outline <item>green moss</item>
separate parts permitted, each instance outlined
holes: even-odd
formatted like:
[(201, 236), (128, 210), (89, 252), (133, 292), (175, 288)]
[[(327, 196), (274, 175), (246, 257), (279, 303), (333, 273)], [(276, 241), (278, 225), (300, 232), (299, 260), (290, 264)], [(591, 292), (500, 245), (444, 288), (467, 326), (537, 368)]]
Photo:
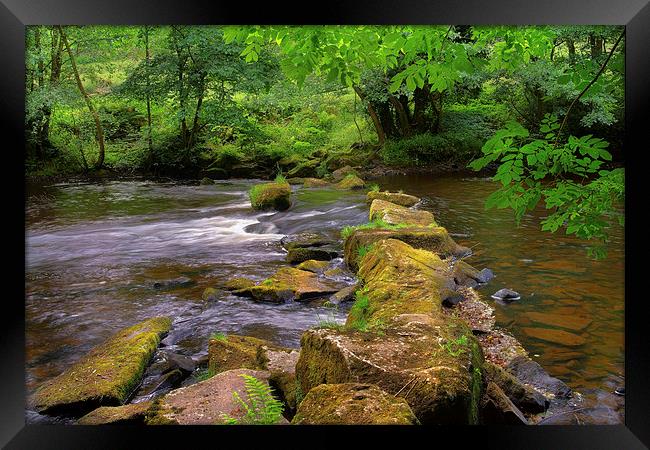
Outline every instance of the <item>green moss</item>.
[(213, 339), (223, 341), (227, 341), (227, 336), (225, 333), (219, 332), (214, 332), (210, 337), (210, 339)]
[(140, 381), (145, 369), (160, 341), (161, 336), (171, 329), (171, 319), (164, 317), (150, 319), (120, 331), (101, 345), (94, 348), (66, 371), (43, 385), (36, 391), (33, 401), (35, 409), (40, 412), (71, 411), (77, 413), (82, 413), (101, 406), (114, 406), (122, 404), (131, 394)]
[(382, 229), (391, 230), (395, 230), (409, 227), (409, 225), (405, 223), (391, 224), (382, 219), (378, 218), (364, 224), (353, 226), (345, 226), (341, 231), (341, 238), (346, 239), (352, 235), (355, 231), (359, 230)]
[(291, 194), (291, 186), (285, 181), (283, 182), (276, 182), (260, 184), (252, 187), (249, 192), (249, 195), (252, 207), (257, 210), (261, 210), (273, 208), (277, 210), (285, 210), (289, 208), (291, 204), (290, 196)]

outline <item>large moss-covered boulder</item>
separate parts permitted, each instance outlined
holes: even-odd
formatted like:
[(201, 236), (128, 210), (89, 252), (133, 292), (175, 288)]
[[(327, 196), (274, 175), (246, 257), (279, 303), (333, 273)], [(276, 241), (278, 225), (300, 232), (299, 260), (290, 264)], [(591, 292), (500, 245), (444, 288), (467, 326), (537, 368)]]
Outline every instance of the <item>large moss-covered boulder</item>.
[[(147, 424), (154, 425), (162, 424), (199, 425), (211, 425), (227, 423), (224, 415), (240, 420), (244, 418), (246, 412), (234, 396), (234, 392), (245, 402), (251, 404), (245, 386), (245, 378), (241, 375), (248, 375), (268, 384), (270, 372), (260, 370), (236, 369), (220, 373), (204, 381), (185, 387), (174, 390), (156, 401), (154, 406), (147, 417)], [(277, 423), (287, 423), (286, 419), (282, 418)]]
[(452, 256), (460, 257), (470, 253), (469, 249), (458, 244), (450, 237), (447, 231), (444, 227), (404, 227), (406, 228), (388, 229), (377, 228), (365, 229), (361, 228), (356, 230), (346, 238), (344, 245), (344, 258), (347, 265), (351, 270), (356, 271), (358, 266), (359, 248), (367, 248), (379, 240), (390, 239), (394, 239), (399, 240), (415, 248), (428, 250), (436, 253), (440, 256), (446, 258)]
[(259, 284), (254, 286), (234, 291), (233, 294), (240, 296), (251, 297), (257, 301), (280, 303), (293, 300), (298, 301), (306, 300), (331, 294), (341, 289), (344, 285), (335, 281), (319, 277), (314, 273), (289, 267), (285, 267), (280, 269), (273, 275)]
[[(387, 324), (395, 317), (401, 314), (427, 314), (440, 315), (442, 307), (441, 291), (452, 284), (447, 274), (448, 266), (437, 254), (424, 250), (414, 248), (399, 240), (387, 239), (375, 243), (370, 251), (360, 261), (357, 277), (363, 280), (364, 288), (360, 291), (365, 298), (368, 306), (363, 310), (363, 319), (369, 322), (380, 321)], [(348, 316), (347, 324), (351, 324), (359, 319), (358, 315), (361, 311), (357, 308), (353, 308)]]
[(35, 393), (31, 403), (36, 411), (47, 414), (56, 414), (63, 413), (80, 416), (101, 406), (115, 406), (123, 404), (139, 383), (146, 367), (158, 345), (162, 336), (171, 329), (171, 319), (164, 317), (156, 317), (121, 330), (102, 344), (96, 347), (60, 375), (40, 386)]
[(389, 202), (406, 207), (412, 207), (420, 201), (420, 198), (411, 195), (400, 193), (394, 193), (386, 191), (382, 192), (378, 191), (371, 191), (367, 193), (367, 202), (371, 204), (373, 200), (377, 199)]
[(338, 189), (352, 190), (361, 189), (365, 186), (365, 182), (360, 178), (353, 174), (348, 175), (334, 186)]
[(411, 209), (400, 205), (379, 199), (372, 200), (370, 208), (369, 217), (369, 221), (380, 220), (391, 225), (399, 225), (401, 224), (427, 227), (428, 226), (437, 226), (433, 214), (427, 211)]
[(353, 425), (412, 425), (419, 424), (409, 405), (403, 399), (389, 394), (374, 385), (357, 383), (345, 383), (341, 384), (322, 384), (310, 390), (301, 404), (291, 424), (306, 425), (334, 425), (338, 424)]
[(152, 401), (143, 401), (145, 402), (136, 403), (113, 407), (101, 407), (94, 410), (79, 419), (76, 423), (80, 425), (97, 425), (114, 424), (118, 425), (127, 424), (144, 424), (146, 414), (147, 414), (152, 406)]
[(259, 210), (274, 209), (280, 211), (288, 209), (291, 205), (291, 188), (288, 182), (273, 182), (256, 185), (249, 191), (249, 195), (253, 209)]
[(422, 424), (451, 424), (478, 423), (478, 404), (482, 386), (481, 369), (482, 357), (478, 346), (471, 333), (460, 321), (445, 320), (424, 314), (406, 314), (395, 318), (391, 326), (378, 333), (349, 330), (315, 329), (306, 331), (301, 338), (301, 353), (295, 370), (302, 392), (307, 392), (319, 385), (355, 382), (375, 384), (391, 395), (405, 399)]

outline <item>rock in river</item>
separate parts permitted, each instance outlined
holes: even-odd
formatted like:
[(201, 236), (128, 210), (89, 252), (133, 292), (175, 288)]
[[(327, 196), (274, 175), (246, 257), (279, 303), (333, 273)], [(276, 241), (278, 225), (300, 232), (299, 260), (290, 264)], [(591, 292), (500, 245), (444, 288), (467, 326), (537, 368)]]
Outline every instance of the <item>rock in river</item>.
[(142, 402), (113, 407), (101, 407), (94, 410), (78, 420), (77, 424), (82, 425), (129, 424), (135, 424), (140, 425), (144, 424), (145, 417), (152, 405), (151, 400)]
[[(244, 419), (245, 411), (233, 394), (237, 393), (244, 402), (251, 403), (246, 391), (244, 375), (251, 376), (263, 382), (268, 383), (270, 373), (266, 371), (243, 369), (236, 369), (220, 373), (204, 381), (172, 391), (157, 401), (152, 409), (152, 413), (147, 418), (147, 424), (154, 425), (160, 424), (201, 425), (225, 424), (224, 414), (239, 420)], [(286, 419), (281, 418), (279, 423), (287, 423)]]
[(404, 399), (390, 395), (375, 385), (356, 383), (345, 383), (341, 384), (322, 384), (309, 391), (299, 407), (291, 424), (306, 425), (334, 425), (338, 424), (353, 425), (416, 425), (418, 421), (408, 404)]
[(293, 300), (300, 301), (332, 294), (344, 287), (345, 285), (328, 279), (320, 278), (314, 273), (289, 267), (285, 267), (280, 269), (273, 275), (259, 284), (254, 286), (234, 291), (234, 295), (250, 297), (258, 301), (264, 301), (276, 303), (280, 303)]
[(129, 396), (139, 383), (145, 368), (157, 347), (161, 337), (171, 329), (171, 319), (158, 316), (122, 330), (102, 344), (96, 347), (61, 374), (39, 387), (35, 393), (32, 402), (34, 409), (42, 413), (55, 414), (62, 412), (79, 416), (101, 406), (114, 406), (122, 404)]
[(437, 226), (433, 214), (427, 211), (412, 209), (379, 199), (374, 199), (370, 207), (369, 218), (370, 221), (377, 220), (381, 220), (391, 225), (398, 225), (431, 226)]
[(291, 205), (291, 188), (288, 182), (281, 183), (275, 182), (271, 182), (254, 186), (249, 193), (252, 209), (259, 210), (274, 209), (281, 211), (288, 209)]
[(501, 289), (493, 294), (492, 298), (508, 302), (511, 301), (518, 300), (521, 298), (519, 293), (515, 291), (509, 289), (503, 288), (505, 289)]
[(373, 191), (367, 192), (367, 199), (368, 203), (372, 203), (373, 200), (378, 199), (382, 200), (406, 207), (411, 207), (418, 203), (421, 200), (419, 198), (414, 196), (401, 193), (392, 193), (387, 191), (383, 192)]
[(171, 289), (181, 287), (186, 287), (190, 286), (194, 284), (193, 280), (187, 277), (178, 277), (178, 278), (167, 280), (163, 280), (157, 281), (153, 283), (153, 288), (158, 289)]
[(365, 186), (365, 182), (360, 178), (356, 175), (350, 174), (343, 179), (334, 186), (338, 189), (343, 189), (352, 190), (361, 189)]

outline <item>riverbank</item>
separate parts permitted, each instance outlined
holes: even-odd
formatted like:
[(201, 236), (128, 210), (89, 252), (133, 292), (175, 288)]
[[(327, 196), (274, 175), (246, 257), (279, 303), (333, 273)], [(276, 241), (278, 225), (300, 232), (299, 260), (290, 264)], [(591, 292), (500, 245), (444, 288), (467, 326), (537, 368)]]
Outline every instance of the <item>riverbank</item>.
[[(299, 201), (297, 205), (295, 205), (297, 208), (286, 213), (282, 213), (287, 221), (293, 215), (298, 216), (302, 216), (301, 210), (305, 209), (306, 204), (307, 203), (303, 203), (308, 200), (310, 195), (312, 197), (317, 195), (321, 196), (328, 190), (308, 189), (302, 194), (298, 196)], [(354, 216), (355, 218), (350, 220), (350, 222), (356, 222), (356, 224), (363, 222), (362, 216), (365, 216), (365, 220), (367, 220), (367, 208), (362, 205), (365, 203), (362, 199), (360, 194), (354, 194), (350, 193), (349, 195), (355, 196), (349, 200), (352, 202), (348, 205), (351, 207), (356, 203), (358, 207), (360, 202), (361, 208), (357, 209), (356, 206), (354, 209), (359, 211), (359, 216)], [(199, 291), (201, 291), (198, 285), (193, 288), (189, 288), (190, 290), (186, 296), (192, 297), (192, 296), (196, 295), (197, 298), (200, 297)], [(210, 191), (210, 187), (204, 187), (200, 188), (202, 192), (206, 192), (206, 193)], [(307, 223), (300, 229), (305, 230), (309, 230), (310, 228)], [(322, 316), (325, 317), (327, 316), (327, 309), (323, 309)], [(313, 215), (313, 206), (310, 207), (303, 211), (305, 212), (311, 210)], [(303, 190), (298, 188), (295, 192), (299, 193), (303, 192)], [(241, 273), (242, 269), (246, 270), (245, 268), (239, 267), (238, 270)], [(264, 309), (267, 315), (270, 313), (270, 310)], [(233, 305), (233, 307), (238, 306), (243, 306), (244, 304), (242, 303), (238, 305)], [(501, 273), (497, 271), (497, 276), (500, 277)], [(299, 306), (304, 308), (304, 305), (294, 305), (297, 307)], [(231, 184), (229, 190), (232, 191), (233, 187)], [(196, 275), (193, 275), (190, 277), (196, 279)], [(231, 300), (224, 299), (224, 301), (231, 302)], [(218, 309), (222, 309), (224, 307), (220, 305)], [(444, 215), (440, 219), (438, 220), (444, 220)], [(190, 294), (190, 292), (196, 292), (197, 294)], [(238, 332), (240, 333), (244, 330), (239, 329)], [(119, 197), (124, 199), (124, 194)], [(301, 204), (305, 205), (304, 207), (300, 207), (300, 203)], [(217, 301), (223, 305), (221, 300)], [(315, 311), (312, 309), (311, 315)], [(294, 229), (297, 231), (300, 227)], [(202, 306), (199, 310), (204, 309)], [(269, 237), (264, 238), (269, 240)], [(263, 277), (269, 275), (262, 275)], [(304, 195), (308, 196), (304, 198)], [(244, 209), (242, 206), (242, 212)], [(269, 271), (270, 269), (264, 269)], [(279, 266), (275, 265), (276, 268)], [(263, 278), (257, 278), (260, 279), (265, 279)], [(319, 208), (322, 209), (322, 206)], [(267, 274), (270, 272), (266, 272)], [(214, 329), (214, 325), (212, 328)], [(136, 298), (137, 296), (133, 297)], [(272, 270), (278, 270), (274, 269)]]

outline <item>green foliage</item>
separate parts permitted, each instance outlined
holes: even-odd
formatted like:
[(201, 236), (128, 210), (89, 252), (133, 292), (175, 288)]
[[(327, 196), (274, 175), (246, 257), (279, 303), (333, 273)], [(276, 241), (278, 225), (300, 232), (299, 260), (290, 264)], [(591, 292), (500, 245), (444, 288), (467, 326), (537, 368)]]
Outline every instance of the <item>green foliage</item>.
[(456, 357), (468, 350), (468, 345), (469, 343), (467, 335), (463, 335), (458, 338), (448, 341), (442, 346), (451, 356)]
[(279, 183), (283, 184), (287, 183), (287, 179), (286, 178), (282, 173), (278, 173), (275, 178), (274, 181), (275, 183)]
[(352, 319), (348, 325), (349, 328), (359, 331), (368, 331), (369, 325), (366, 317), (369, 306), (368, 288), (364, 288), (360, 290), (357, 290), (355, 294), (355, 301), (350, 309), (349, 316)]
[(280, 401), (273, 396), (270, 386), (265, 382), (249, 375), (243, 374), (241, 375), (245, 380), (245, 388), (248, 401), (244, 401), (237, 392), (233, 392), (233, 398), (238, 402), (245, 412), (244, 418), (237, 419), (226, 414), (221, 415), (226, 425), (269, 425), (276, 424), (281, 417), (284, 406)]
[(358, 252), (357, 259), (360, 260), (368, 254), (372, 252), (374, 246), (375, 245), (371, 244), (369, 245), (365, 245), (359, 246), (357, 250)]
[(381, 219), (374, 219), (374, 220), (365, 224), (358, 225), (354, 226), (345, 226), (341, 231), (341, 238), (346, 239), (351, 235), (357, 230), (374, 229), (381, 229), (394, 230), (408, 227), (410, 225), (404, 223), (396, 224), (390, 224)]
[[(500, 182), (501, 188), (489, 196), (486, 202), (486, 208), (511, 208), (514, 212), (516, 223), (520, 222), (525, 212), (534, 209), (543, 198), (546, 208), (554, 211), (542, 221), (542, 230), (554, 232), (564, 226), (567, 234), (574, 234), (583, 239), (594, 239), (606, 244), (608, 238), (606, 217), (618, 217), (622, 225), (624, 215), (615, 205), (624, 198), (624, 169), (604, 170), (600, 167), (613, 158), (607, 150), (608, 142), (590, 135), (579, 138), (570, 135), (564, 142), (557, 134), (560, 127), (556, 117), (546, 115), (539, 130), (541, 138), (532, 139), (528, 130), (516, 122), (509, 122), (506, 128), (497, 132), (483, 147), (483, 156), (468, 165), (477, 171), (494, 162), (501, 163), (493, 180)], [(603, 248), (598, 246), (589, 250), (590, 256), (604, 257)]]
[(369, 191), (372, 192), (379, 192), (380, 190), (380, 186), (376, 183), (374, 183), (370, 185), (370, 187)]
[(213, 339), (221, 341), (225, 341), (227, 340), (227, 336), (225, 333), (219, 332), (214, 332), (210, 337), (210, 339)]
[(206, 369), (202, 369), (198, 371), (195, 377), (198, 383), (199, 382), (204, 381), (212, 377), (216, 374), (213, 369), (207, 368)]

